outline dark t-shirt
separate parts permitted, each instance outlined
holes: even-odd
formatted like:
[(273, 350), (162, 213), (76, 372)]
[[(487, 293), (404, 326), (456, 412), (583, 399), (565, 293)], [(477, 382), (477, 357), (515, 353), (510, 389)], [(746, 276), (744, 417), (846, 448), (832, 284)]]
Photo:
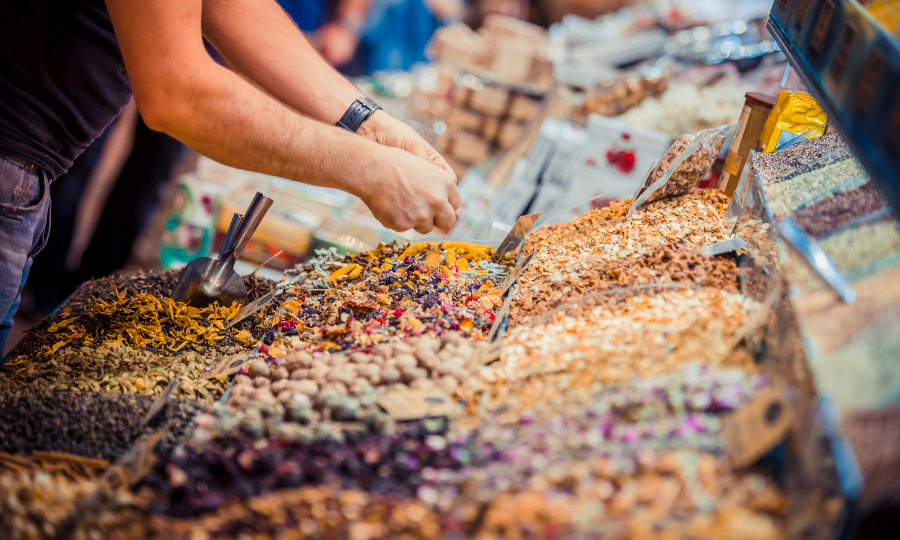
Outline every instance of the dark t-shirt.
[(0, 134), (0, 154), (10, 155), (39, 165), (55, 178), (71, 166), (72, 162), (118, 115), (131, 98), (131, 90), (109, 15), (103, 0), (10, 0), (0, 2)]

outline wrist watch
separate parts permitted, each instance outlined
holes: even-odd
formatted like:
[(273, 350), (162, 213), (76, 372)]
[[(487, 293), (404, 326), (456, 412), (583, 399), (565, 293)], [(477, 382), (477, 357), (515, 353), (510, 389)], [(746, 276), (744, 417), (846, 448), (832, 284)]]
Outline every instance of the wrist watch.
[(350, 131), (355, 133), (366, 119), (376, 110), (383, 110), (382, 107), (371, 99), (366, 97), (361, 97), (356, 99), (336, 124), (338, 127), (342, 127)]

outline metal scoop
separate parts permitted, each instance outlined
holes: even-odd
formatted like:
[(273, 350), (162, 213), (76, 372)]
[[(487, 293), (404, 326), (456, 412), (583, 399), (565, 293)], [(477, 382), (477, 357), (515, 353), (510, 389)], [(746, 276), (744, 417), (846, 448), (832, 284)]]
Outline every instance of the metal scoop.
[(246, 213), (241, 217), (235, 213), (218, 259), (206, 257), (196, 259), (190, 262), (183, 270), (180, 278), (170, 295), (173, 300), (197, 307), (205, 307), (217, 301), (220, 305), (229, 306), (236, 300), (242, 305), (248, 303), (248, 296), (243, 279), (233, 269), (234, 263), (244, 249), (270, 207), (273, 203), (272, 199), (268, 198), (257, 192)]

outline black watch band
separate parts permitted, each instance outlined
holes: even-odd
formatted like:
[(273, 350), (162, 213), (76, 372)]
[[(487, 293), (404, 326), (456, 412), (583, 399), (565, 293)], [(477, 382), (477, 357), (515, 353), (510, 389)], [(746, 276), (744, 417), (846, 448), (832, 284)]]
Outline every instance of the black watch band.
[(348, 109), (337, 123), (336, 125), (355, 133), (366, 119), (376, 110), (382, 110), (382, 107), (371, 99), (366, 97), (362, 97), (355, 100), (353, 104)]

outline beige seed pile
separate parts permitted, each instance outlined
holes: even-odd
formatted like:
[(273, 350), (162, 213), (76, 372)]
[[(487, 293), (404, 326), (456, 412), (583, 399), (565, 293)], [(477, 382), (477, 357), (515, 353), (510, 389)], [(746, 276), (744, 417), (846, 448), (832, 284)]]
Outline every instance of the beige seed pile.
[(546, 245), (537, 253), (522, 279), (522, 283), (527, 283), (539, 277), (547, 275), (575, 262), (606, 253), (665, 244), (682, 239), (702, 246), (728, 239), (728, 232), (723, 221), (727, 200), (720, 192), (704, 193), (712, 190), (699, 190), (683, 197), (650, 205), (646, 211), (621, 220), (612, 221), (579, 231), (554, 243)]

